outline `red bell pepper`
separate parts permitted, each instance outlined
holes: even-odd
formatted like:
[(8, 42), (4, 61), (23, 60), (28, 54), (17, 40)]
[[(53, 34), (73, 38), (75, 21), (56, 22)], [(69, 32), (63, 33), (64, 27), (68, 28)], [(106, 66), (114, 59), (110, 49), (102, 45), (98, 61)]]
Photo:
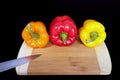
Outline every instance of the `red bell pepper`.
[(52, 22), (50, 26), (50, 37), (51, 43), (52, 41), (55, 45), (62, 46), (68, 46), (74, 43), (76, 39), (77, 35), (77, 31), (78, 31), (75, 23), (70, 16), (66, 15), (62, 15), (64, 16), (57, 16)]

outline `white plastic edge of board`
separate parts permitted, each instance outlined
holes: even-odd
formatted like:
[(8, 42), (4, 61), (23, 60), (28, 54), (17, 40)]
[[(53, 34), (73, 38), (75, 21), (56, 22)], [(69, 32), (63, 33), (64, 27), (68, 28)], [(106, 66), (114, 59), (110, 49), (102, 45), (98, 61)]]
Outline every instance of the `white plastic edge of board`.
[[(17, 58), (24, 57), (22, 56), (27, 56), (31, 55), (32, 51), (32, 48), (28, 47), (25, 43), (26, 42), (23, 42), (21, 47), (18, 53), (18, 54)], [(21, 65), (17, 67), (16, 66), (16, 71), (17, 75), (27, 75), (27, 71), (29, 64), (30, 63), (26, 63), (22, 65)]]
[[(95, 48), (97, 57), (99, 64), (101, 72), (100, 74), (103, 75), (109, 75), (110, 74), (112, 69), (112, 65), (109, 53), (108, 49), (105, 43), (104, 43), (100, 46), (98, 46)], [(104, 49), (104, 50), (103, 51), (103, 49)]]

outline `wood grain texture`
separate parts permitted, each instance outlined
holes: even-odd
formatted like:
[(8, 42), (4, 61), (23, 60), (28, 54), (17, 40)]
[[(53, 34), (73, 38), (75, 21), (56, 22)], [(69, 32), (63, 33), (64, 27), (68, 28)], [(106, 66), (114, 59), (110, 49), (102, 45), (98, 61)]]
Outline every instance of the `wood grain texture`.
[(43, 55), (38, 58), (30, 62), (28, 68), (28, 75), (81, 75), (88, 74), (86, 75), (100, 74), (100, 69), (97, 58), (95, 48), (88, 48), (83, 45), (79, 39), (79, 37), (74, 44), (70, 46), (61, 46), (63, 47), (57, 46), (49, 42), (49, 44), (44, 48), (37, 48), (32, 50), (32, 54), (41, 54)]

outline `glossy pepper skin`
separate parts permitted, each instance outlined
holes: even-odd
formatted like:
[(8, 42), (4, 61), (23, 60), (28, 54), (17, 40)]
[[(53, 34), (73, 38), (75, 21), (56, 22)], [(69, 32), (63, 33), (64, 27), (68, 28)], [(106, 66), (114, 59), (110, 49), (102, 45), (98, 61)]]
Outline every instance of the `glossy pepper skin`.
[(88, 20), (84, 20), (86, 21), (84, 22), (82, 27), (80, 28), (79, 29), (79, 36), (84, 45), (88, 47), (94, 47), (103, 43), (106, 38), (106, 36), (105, 27), (99, 22), (95, 20), (91, 19), (86, 19)]
[(28, 46), (32, 47), (33, 48), (40, 48), (44, 47), (48, 44), (49, 40), (49, 36), (47, 32), (46, 27), (43, 22), (39, 21), (33, 22), (35, 21), (32, 21), (27, 24), (22, 32), (22, 37)]
[(78, 31), (75, 23), (70, 16), (66, 15), (62, 15), (64, 16), (58, 16), (51, 22), (50, 29), (50, 37), (51, 43), (52, 41), (55, 45), (60, 46), (68, 46), (74, 43), (76, 39), (77, 31)]

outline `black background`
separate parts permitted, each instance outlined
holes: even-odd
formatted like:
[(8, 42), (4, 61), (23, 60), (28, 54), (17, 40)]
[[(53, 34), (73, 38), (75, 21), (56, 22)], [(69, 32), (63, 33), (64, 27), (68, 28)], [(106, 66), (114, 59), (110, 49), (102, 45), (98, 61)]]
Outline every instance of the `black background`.
[[(98, 76), (100, 75), (92, 76), (60, 76), (58, 77), (63, 77), (67, 79), (83, 78), (84, 79), (89, 78), (87, 79), (93, 78), (96, 80), (107, 79), (105, 80), (114, 78), (114, 74), (112, 73), (116, 73), (117, 69), (118, 68), (113, 68), (119, 65), (118, 64), (118, 63), (114, 61), (119, 59), (117, 58), (118, 54), (116, 44), (119, 46), (119, 39), (118, 41), (119, 35), (119, 23), (120, 15), (120, 4), (119, 0), (118, 1), (112, 0), (67, 0), (43, 0), (45, 1), (39, 0), (41, 1), (31, 1), (27, 2), (17, 1), (18, 2), (12, 1), (14, 2), (9, 1), (0, 3), (3, 6), (0, 6), (0, 44), (0, 62), (16, 58), (19, 50), (23, 41), (22, 36), (21, 38), (21, 33), (26, 24), (31, 21), (40, 21), (44, 22), (48, 31), (49, 31), (49, 27), (51, 22), (56, 16), (61, 15), (66, 15), (64, 14), (71, 16), (71, 17), (75, 22), (77, 26), (77, 28), (80, 28), (81, 27), (84, 20), (91, 18), (96, 20), (102, 23), (105, 27), (107, 35), (105, 42), (108, 48), (110, 55), (112, 63), (112, 71), (110, 75), (106, 75)], [(24, 79), (30, 78), (30, 79), (34, 78), (47, 79), (45, 78), (52, 79), (56, 76), (20, 76), (16, 74), (15, 69), (11, 69), (2, 73), (0, 73), (0, 79), (3, 78), (14, 79), (12, 78), (20, 79)]]

